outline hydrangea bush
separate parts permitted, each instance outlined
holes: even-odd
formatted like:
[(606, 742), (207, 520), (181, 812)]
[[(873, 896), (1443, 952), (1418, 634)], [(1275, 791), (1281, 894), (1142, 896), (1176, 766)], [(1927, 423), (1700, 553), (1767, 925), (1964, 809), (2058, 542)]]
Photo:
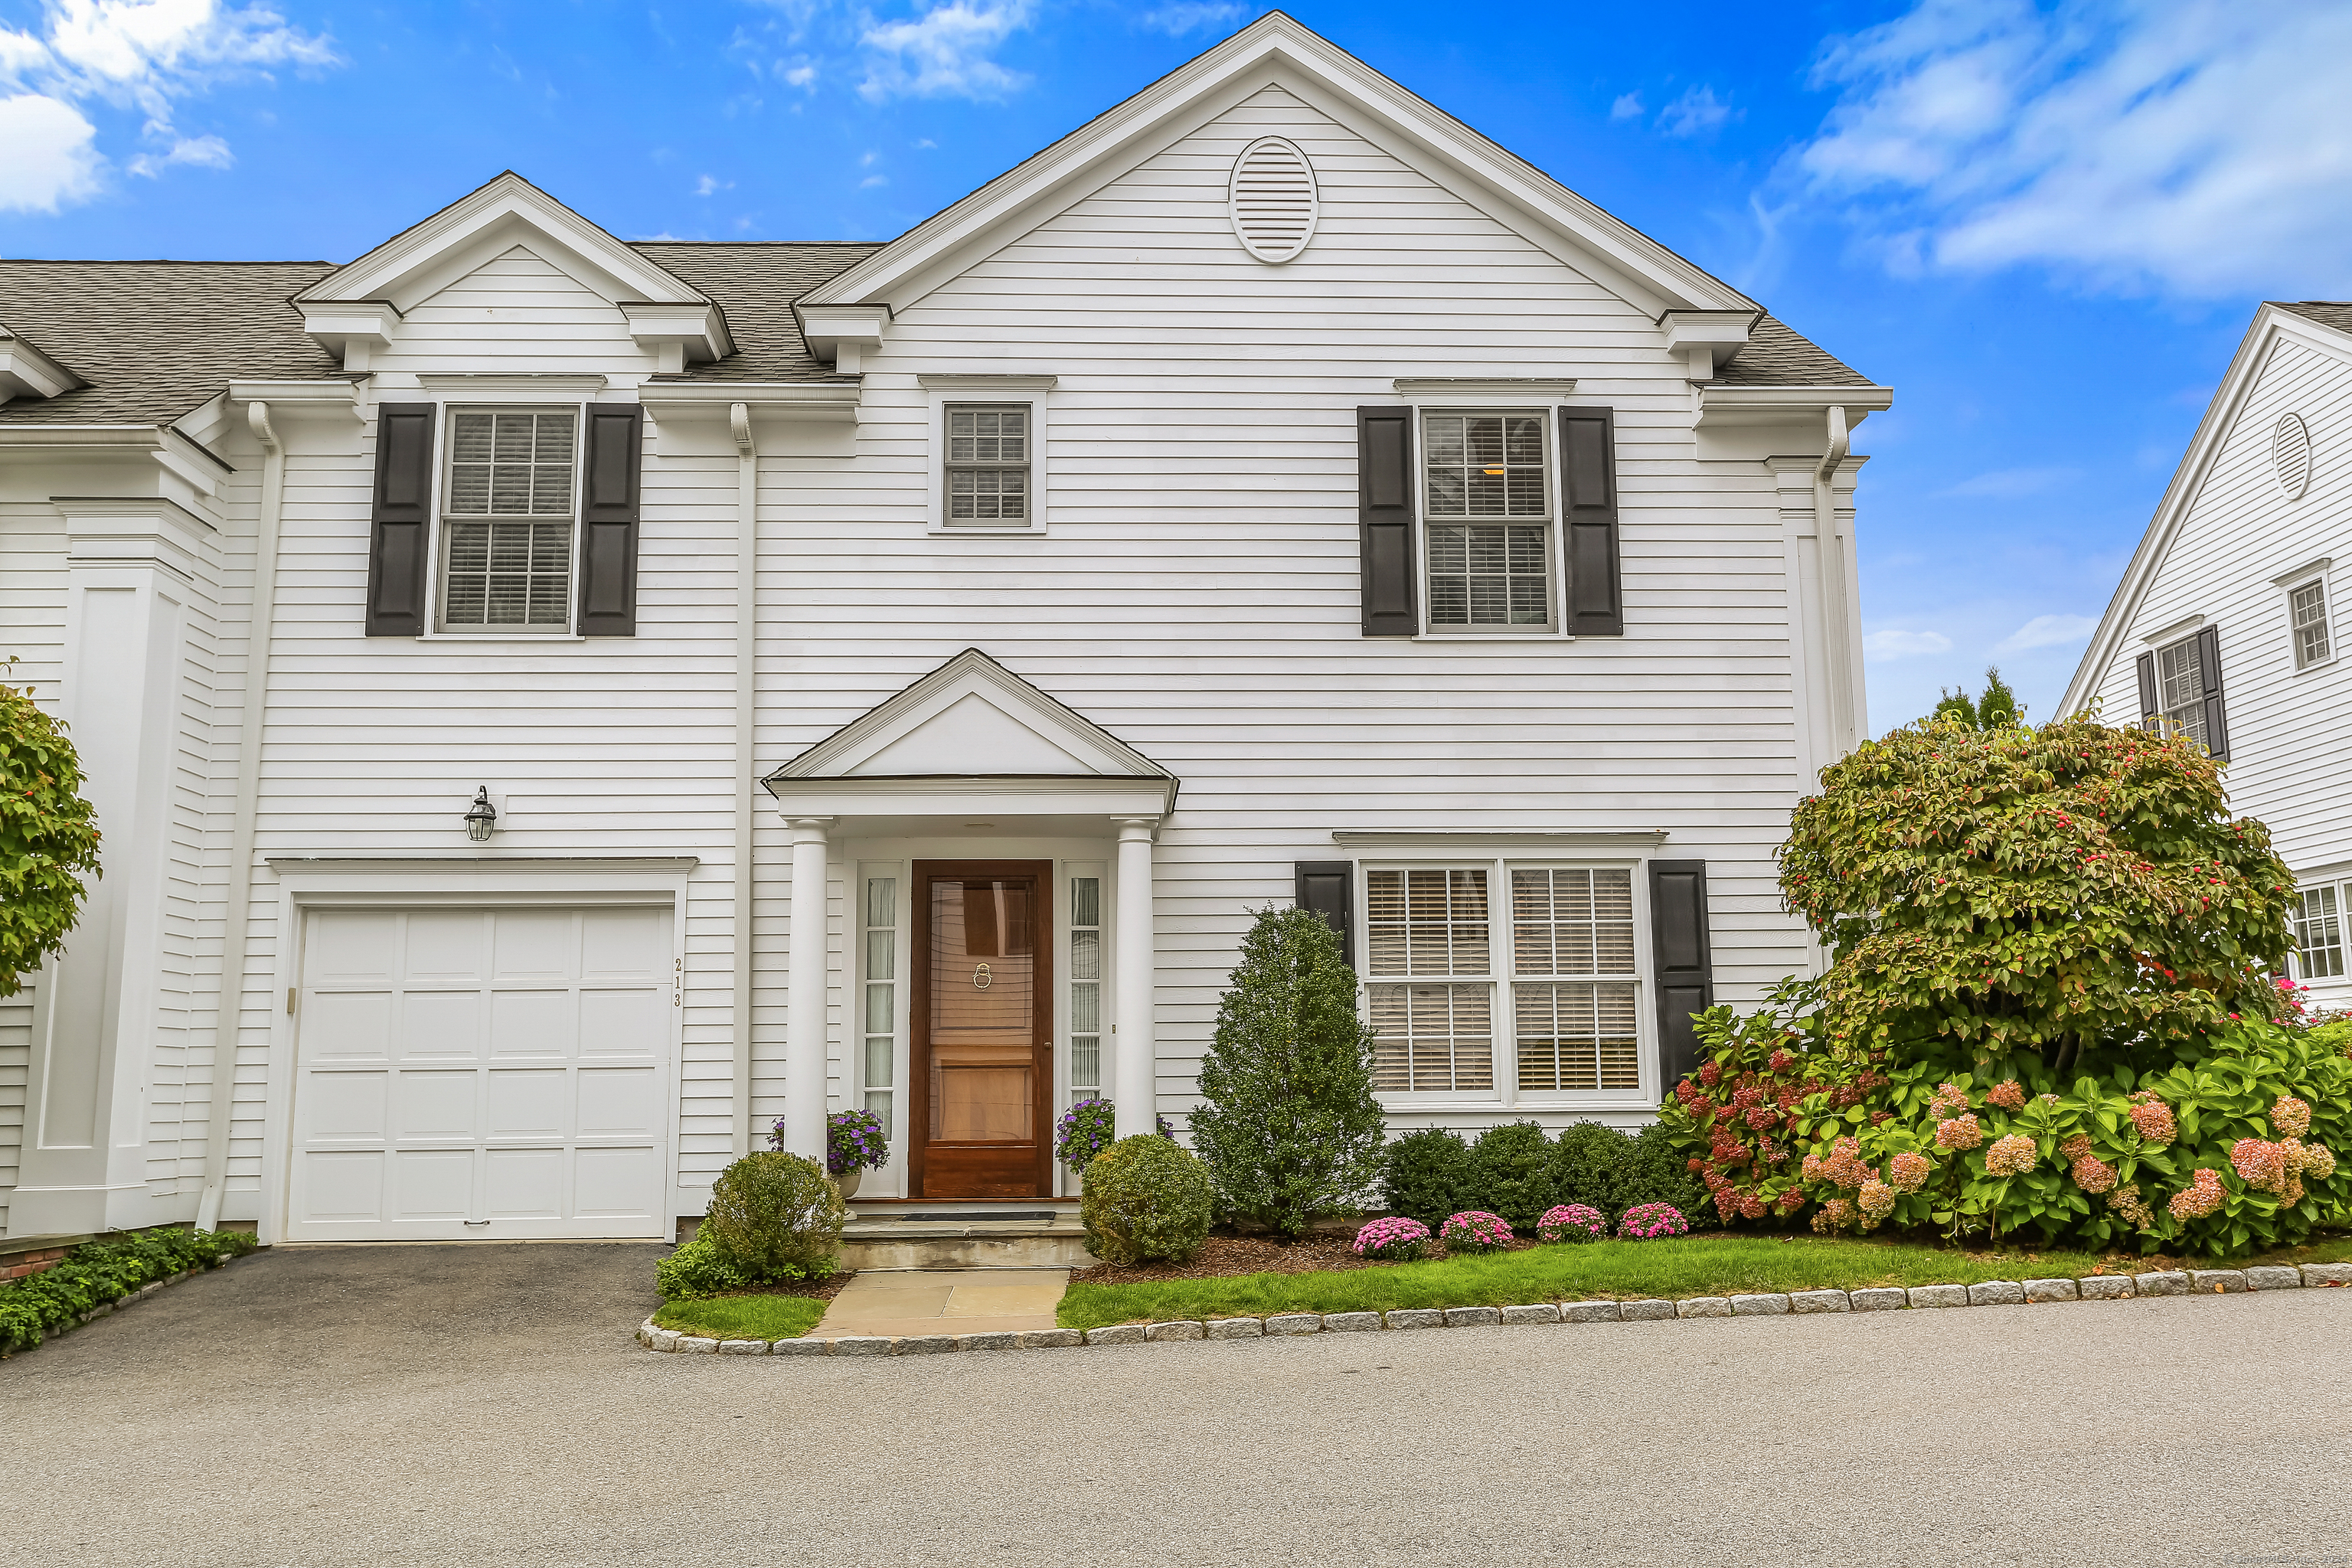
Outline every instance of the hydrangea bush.
[(1439, 1233), (1440, 1239), (1451, 1253), (1475, 1254), (1494, 1252), (1508, 1247), (1516, 1239), (1509, 1225), (1498, 1215), (1486, 1211), (1467, 1211), (1453, 1215), (1446, 1219)]
[(1536, 1226), (1538, 1240), (1546, 1244), (1583, 1243), (1601, 1239), (1608, 1234), (1608, 1222), (1601, 1212), (1586, 1205), (1573, 1204), (1556, 1206), (1541, 1215)]
[(1424, 1251), (1431, 1234), (1427, 1226), (1415, 1219), (1401, 1215), (1374, 1219), (1360, 1228), (1351, 1248), (1358, 1255), (1381, 1261), (1403, 1261), (1420, 1258)]
[(1686, 1235), (1690, 1227), (1685, 1216), (1673, 1205), (1663, 1204), (1647, 1204), (1630, 1209), (1621, 1217), (1617, 1231), (1620, 1239), (1643, 1240)]

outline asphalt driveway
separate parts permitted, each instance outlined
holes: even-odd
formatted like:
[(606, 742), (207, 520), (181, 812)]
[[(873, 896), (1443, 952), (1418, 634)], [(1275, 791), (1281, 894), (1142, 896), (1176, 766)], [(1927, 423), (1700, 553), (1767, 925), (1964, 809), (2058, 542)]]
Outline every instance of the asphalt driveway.
[(854, 1361), (656, 1356), (629, 1339), (651, 1303), (653, 1246), (483, 1245), (278, 1249), (177, 1287), (0, 1366), (0, 1465), (13, 1506), (0, 1562), (49, 1564), (991, 1564), (1651, 1563), (1663, 1564), (2352, 1563), (2352, 1290), (1831, 1317), (1496, 1329)]

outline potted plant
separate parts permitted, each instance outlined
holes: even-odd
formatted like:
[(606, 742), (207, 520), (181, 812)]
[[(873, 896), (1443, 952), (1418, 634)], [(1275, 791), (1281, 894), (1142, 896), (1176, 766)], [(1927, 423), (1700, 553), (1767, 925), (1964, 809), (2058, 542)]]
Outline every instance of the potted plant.
[(1057, 1122), (1055, 1142), (1055, 1154), (1077, 1178), (1083, 1191), (1085, 1167), (1095, 1156), (1116, 1141), (1114, 1103), (1106, 1099), (1093, 1098), (1075, 1102)]
[[(830, 1113), (827, 1117), (826, 1168), (845, 1201), (852, 1197), (858, 1189), (864, 1169), (883, 1167), (888, 1158), (886, 1131), (875, 1114), (861, 1110)], [(771, 1144), (780, 1150), (784, 1144), (784, 1122), (780, 1118), (772, 1130)]]

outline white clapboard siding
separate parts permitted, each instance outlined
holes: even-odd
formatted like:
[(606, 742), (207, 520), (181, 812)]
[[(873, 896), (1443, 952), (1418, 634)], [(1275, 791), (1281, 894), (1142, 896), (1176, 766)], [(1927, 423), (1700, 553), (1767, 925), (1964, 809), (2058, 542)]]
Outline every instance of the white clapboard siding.
[[(2298, 672), (2294, 664), (2285, 592), (2271, 579), (2329, 556), (2328, 597), (2336, 647), (2352, 630), (2346, 612), (2352, 595), (2352, 351), (2286, 338), (2259, 371), (2096, 689), (2105, 716), (2122, 722), (2140, 713), (2134, 659), (2150, 647), (2145, 638), (2197, 614), (2219, 631), (2231, 756), (2225, 777), (2233, 811), (2265, 822), (2279, 854), (2299, 876), (2323, 868), (2336, 876), (2352, 858), (2352, 658)], [(2300, 497), (2291, 498), (2274, 476), (2272, 435), (2282, 415), (2300, 414), (2313, 442), (2307, 481)], [(2315, 986), (2315, 997), (2328, 1006), (2352, 1005), (2352, 982)]]

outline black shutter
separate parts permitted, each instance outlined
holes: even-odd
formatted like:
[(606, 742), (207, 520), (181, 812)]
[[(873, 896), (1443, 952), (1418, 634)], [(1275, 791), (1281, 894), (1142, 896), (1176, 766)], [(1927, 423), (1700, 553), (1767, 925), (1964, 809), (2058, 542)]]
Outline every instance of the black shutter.
[(1369, 637), (1409, 637), (1418, 633), (1413, 550), (1412, 466), (1412, 409), (1405, 407), (1360, 407), (1357, 412), (1360, 440), (1360, 500), (1362, 635)]
[(2204, 694), (2203, 700), (2207, 746), (2212, 755), (2226, 762), (2229, 752), (2221, 667), (2218, 641), (2218, 627), (2206, 626), (2198, 633), (2198, 652)]
[(2143, 653), (2137, 658), (2136, 666), (2140, 705), (2139, 726), (2146, 729), (2156, 729), (2156, 717), (2158, 712), (2155, 668), (2155, 657), (2153, 653)]
[(1622, 636), (1624, 629), (1619, 556), (1618, 500), (1612, 410), (1606, 407), (1564, 407), (1560, 410), (1568, 631), (1576, 636)]
[(586, 406), (580, 560), (580, 634), (588, 637), (634, 637), (640, 507), (642, 405), (632, 404), (591, 404)]
[(1344, 961), (1353, 967), (1352, 930), (1352, 862), (1342, 861), (1300, 862), (1296, 864), (1296, 907), (1321, 914), (1339, 934)]
[(1650, 887), (1658, 1006), (1662, 1091), (1666, 1094), (1698, 1065), (1699, 1047), (1690, 1015), (1712, 1005), (1712, 977), (1705, 860), (1657, 860), (1650, 863)]
[(434, 404), (379, 404), (377, 410), (376, 454), (364, 635), (415, 637), (425, 631), (425, 596), (432, 484), (436, 407)]

